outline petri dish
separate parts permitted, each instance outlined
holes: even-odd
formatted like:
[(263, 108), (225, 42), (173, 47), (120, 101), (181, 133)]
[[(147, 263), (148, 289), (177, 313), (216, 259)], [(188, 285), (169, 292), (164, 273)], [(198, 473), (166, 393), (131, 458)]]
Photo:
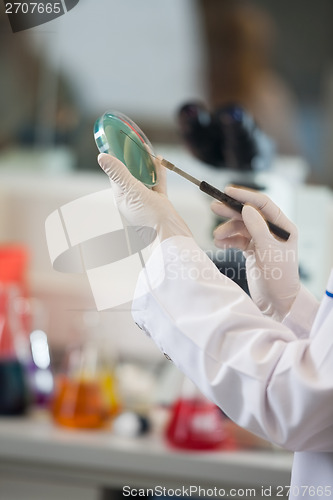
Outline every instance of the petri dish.
[(101, 153), (107, 153), (114, 156), (124, 163), (133, 176), (135, 177), (148, 187), (152, 187), (157, 184), (157, 177), (153, 159), (150, 153), (153, 153), (152, 146), (148, 139), (139, 127), (129, 118), (124, 114), (114, 111), (109, 111), (104, 113), (101, 117), (97, 119), (94, 125), (94, 136), (97, 147)]

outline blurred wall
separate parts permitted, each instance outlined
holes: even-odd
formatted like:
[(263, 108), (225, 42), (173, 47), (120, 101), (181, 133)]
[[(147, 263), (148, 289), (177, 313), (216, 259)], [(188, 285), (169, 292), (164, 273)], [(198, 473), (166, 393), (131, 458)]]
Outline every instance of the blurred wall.
[(140, 2), (133, 0), (80, 0), (79, 4), (68, 14), (46, 25), (33, 29), (32, 33), (37, 50), (42, 50), (53, 66), (59, 66), (69, 77), (76, 89), (84, 111), (94, 117), (108, 109), (118, 109), (142, 120), (173, 124), (175, 109), (190, 96), (201, 96), (203, 89), (202, 66), (202, 42), (196, 0), (167, 0), (147, 0)]
[[(92, 135), (92, 127), (95, 119), (109, 109), (118, 110), (128, 115), (141, 126), (152, 141), (165, 142), (174, 142), (178, 139), (175, 127), (175, 114), (178, 107), (190, 98), (200, 98), (204, 95), (203, 46), (196, 0), (168, 0), (147, 0), (140, 2), (133, 0), (80, 0), (79, 4), (66, 15), (26, 33), (32, 42), (36, 52), (41, 55), (54, 70), (64, 74), (74, 90), (80, 111), (79, 136), (75, 144), (78, 168), (90, 169), (95, 163), (96, 149)], [(45, 86), (52, 92), (50, 81)]]
[(298, 100), (300, 114), (298, 123), (302, 140), (302, 151), (313, 168), (313, 181), (326, 184), (333, 188), (333, 158), (331, 144), (332, 140), (333, 116), (331, 104), (333, 92), (332, 78), (333, 52), (333, 33), (332, 29), (333, 9), (333, 2), (329, 0), (321, 0), (317, 3), (310, 0), (295, 0), (291, 2), (278, 2), (274, 0), (251, 0), (254, 4), (270, 13), (276, 25), (276, 41), (274, 62), (278, 71), (289, 84)]
[[(67, 82), (78, 110), (79, 131), (75, 139), (76, 163), (77, 168), (94, 169), (96, 149), (91, 131), (94, 120), (107, 109), (118, 109), (137, 121), (153, 142), (179, 142), (175, 118), (176, 109), (185, 101), (198, 98), (207, 102), (209, 83), (209, 49), (204, 31), (205, 27), (199, 0), (147, 0), (140, 2), (133, 0), (80, 0), (79, 4), (66, 15), (39, 27), (11, 35), (2, 40), (7, 52), (14, 39), (21, 40), (27, 46), (32, 45), (37, 56), (46, 62), (44, 68), (40, 68), (37, 96), (37, 101), (41, 102), (46, 94), (51, 101), (59, 85), (54, 75), (60, 74)], [(275, 40), (272, 64), (275, 71), (287, 84), (298, 106), (297, 124), (289, 120), (291, 130), (297, 128), (301, 139), (301, 152), (313, 166), (313, 180), (333, 186), (333, 162), (329, 137), (333, 121), (330, 104), (332, 91), (330, 74), (333, 56), (331, 23), (333, 6), (331, 1), (296, 0), (290, 3), (267, 0), (202, 0), (201, 5), (216, 4), (217, 10), (223, 4), (246, 4), (255, 6), (270, 15), (275, 29)], [(215, 23), (219, 28), (220, 16), (215, 15)], [(36, 109), (36, 117), (41, 117), (40, 109)]]
[(312, 168), (312, 181), (333, 186), (333, 159), (330, 140), (333, 118), (331, 109), (332, 95), (333, 34), (331, 27), (331, 21), (333, 17), (333, 4), (331, 0), (323, 0), (317, 3), (310, 0), (296, 0), (292, 2), (278, 2), (274, 0), (199, 0), (200, 9), (204, 26), (208, 66), (208, 93), (213, 104), (235, 98), (247, 107), (267, 133), (276, 140), (278, 152), (282, 154), (299, 154), (305, 157)]

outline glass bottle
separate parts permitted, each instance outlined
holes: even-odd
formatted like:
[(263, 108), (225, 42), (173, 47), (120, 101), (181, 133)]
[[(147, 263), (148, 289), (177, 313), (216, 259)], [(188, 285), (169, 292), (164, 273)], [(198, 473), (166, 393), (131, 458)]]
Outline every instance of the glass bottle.
[(0, 283), (0, 385), (1, 389), (0, 394), (0, 415), (19, 415), (24, 414), (29, 405), (29, 394), (24, 365), (24, 362), (27, 351), (27, 343), (21, 332), (17, 327), (18, 323), (18, 319), (15, 314), (14, 302), (20, 293), (15, 285), (7, 283)]
[(54, 384), (49, 346), (47, 333), (48, 321), (48, 315), (46, 307), (40, 299), (20, 296), (16, 298), (14, 302), (15, 313), (18, 320), (18, 326), (22, 331), (22, 335), (25, 339), (25, 344), (28, 344), (28, 351), (25, 355), (24, 364), (32, 402), (35, 406), (45, 407), (49, 404), (54, 388)]

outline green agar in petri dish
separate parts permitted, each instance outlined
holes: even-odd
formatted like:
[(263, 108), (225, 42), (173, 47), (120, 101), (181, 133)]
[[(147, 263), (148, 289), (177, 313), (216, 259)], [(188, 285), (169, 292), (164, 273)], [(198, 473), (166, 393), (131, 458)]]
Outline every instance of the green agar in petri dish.
[(111, 111), (103, 114), (100, 118), (96, 120), (94, 127), (94, 136), (97, 147), (101, 153), (107, 153), (114, 156), (124, 163), (133, 176), (135, 177), (148, 187), (152, 187), (157, 184), (157, 177), (153, 159), (148, 150), (153, 153), (151, 144), (145, 135), (133, 121), (123, 114), (115, 111)]

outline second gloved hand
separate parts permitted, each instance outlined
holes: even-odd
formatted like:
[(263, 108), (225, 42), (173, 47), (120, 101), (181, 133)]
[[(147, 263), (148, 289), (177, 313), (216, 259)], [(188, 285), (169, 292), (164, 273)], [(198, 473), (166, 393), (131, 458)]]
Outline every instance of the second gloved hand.
[(155, 243), (176, 235), (192, 236), (191, 232), (168, 199), (166, 193), (166, 174), (165, 169), (160, 163), (159, 159), (155, 159), (155, 166), (159, 182), (153, 189), (149, 189), (132, 175), (123, 163), (113, 156), (106, 154), (100, 154), (98, 157), (98, 162), (110, 179), (116, 203), (120, 212), (125, 218), (131, 226), (136, 226), (140, 237), (146, 244), (151, 243), (151, 227), (156, 233)]
[[(249, 290), (253, 300), (263, 313), (281, 322), (291, 308), (300, 288), (300, 283), (298, 269), (297, 244), (297, 229), (271, 200), (264, 194), (251, 190), (232, 187), (228, 187), (225, 192), (245, 205), (240, 215), (222, 203), (213, 201), (212, 210), (219, 216), (231, 219), (217, 227), (214, 232), (214, 240), (217, 247), (234, 247), (243, 250), (246, 260), (246, 267)], [(271, 234), (263, 217), (290, 232), (289, 241), (282, 241), (276, 238)]]

